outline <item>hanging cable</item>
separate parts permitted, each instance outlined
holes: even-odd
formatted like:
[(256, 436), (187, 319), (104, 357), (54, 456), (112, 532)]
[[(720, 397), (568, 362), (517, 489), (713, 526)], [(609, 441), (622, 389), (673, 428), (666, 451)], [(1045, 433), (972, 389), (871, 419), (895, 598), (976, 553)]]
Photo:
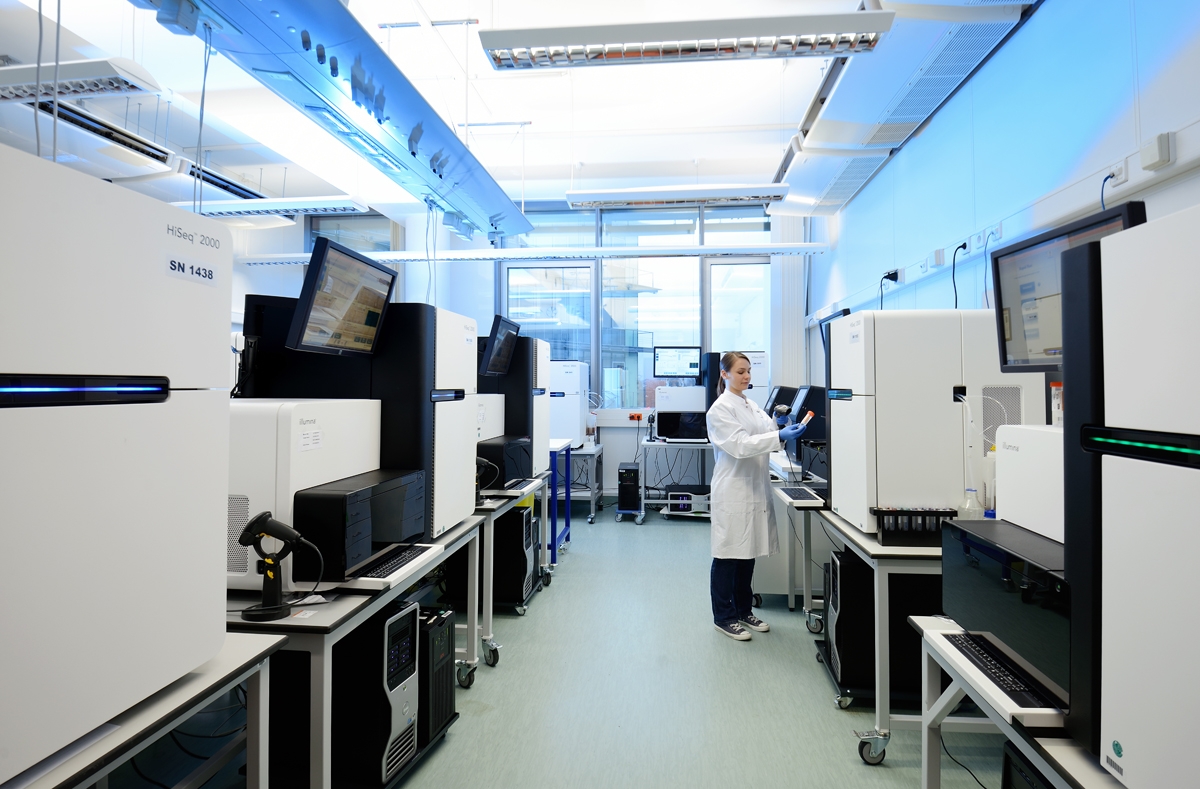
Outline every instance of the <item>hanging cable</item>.
[(968, 247), (966, 242), (963, 242), (955, 248), (952, 260), (952, 284), (954, 291), (954, 308), (958, 310), (958, 295), (956, 281), (956, 263), (957, 255), (960, 250), (964, 250)]
[(942, 747), (951, 760), (968, 772), (980, 787), (987, 788), (979, 779), (972, 770), (963, 764), (950, 753), (944, 741), (944, 737), (939, 734), (939, 738), (941, 741)]
[(1116, 174), (1110, 173), (1103, 179), (1100, 191), (1100, 199), (1102, 211), (1106, 211), (1105, 196), (1105, 187), (1108, 181), (1114, 178)]
[(42, 89), (42, 85), (40, 77), (43, 46), (43, 27), (42, 0), (38, 1), (38, 40), (35, 71), (35, 100), (33, 104), (34, 113), (36, 154), (41, 159), (40, 116), (39, 118)]
[[(206, 87), (211, 51), (211, 40), (212, 30), (207, 21), (204, 25), (204, 35), (205, 43), (201, 95), (199, 113), (199, 124), (196, 149), (195, 177), (193, 183), (193, 213), (202, 213), (203, 189), (203, 163), (202, 142), (206, 97)], [(199, 198), (197, 201), (197, 185), (199, 185)]]
[(59, 96), (58, 91), (60, 60), (61, 32), (61, 0), (57, 0), (56, 19), (55, 61), (53, 81), (54, 85), (53, 94), (52, 145), (53, 161), (58, 162), (57, 133), (59, 106)]

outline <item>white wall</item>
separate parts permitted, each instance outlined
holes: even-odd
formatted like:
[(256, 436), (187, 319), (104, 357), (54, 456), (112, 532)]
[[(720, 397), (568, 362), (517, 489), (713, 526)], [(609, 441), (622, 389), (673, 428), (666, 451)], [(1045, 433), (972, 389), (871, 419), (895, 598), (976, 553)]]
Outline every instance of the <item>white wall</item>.
[[(1150, 220), (1200, 201), (1200, 32), (1200, 4), (1193, 0), (1053, 0), (1044, 3), (1028, 22), (838, 216), (814, 223), (815, 240), (830, 240), (831, 255), (814, 258), (810, 314), (833, 303), (856, 309), (878, 302), (878, 279), (891, 268), (905, 268), (908, 284), (890, 289), (884, 300), (888, 308), (946, 308), (954, 304), (949, 267), (922, 275), (920, 263), (937, 248), (953, 247), (959, 240), (1001, 222), (1001, 246), (1038, 231), (1099, 210), (1100, 183), (1113, 164), (1124, 161), (1130, 182), (1106, 191), (1109, 206), (1135, 198), (1145, 200)], [(982, 308), (991, 273), (983, 265), (982, 248), (958, 259), (959, 307)], [(1138, 150), (1160, 132), (1177, 132), (1177, 163), (1155, 174), (1140, 169)]]
[[(407, 301), (432, 303), (441, 308), (476, 319), (480, 332), (485, 333), (490, 329), (495, 313), (495, 262), (491, 260), (436, 263), (435, 289), (430, 282), (431, 265), (424, 261), (413, 262), (406, 265), (405, 284)], [(406, 251), (426, 253), (427, 214), (411, 214), (405, 219)], [(490, 246), (485, 237), (477, 237), (469, 242), (462, 241), (441, 225), (438, 213), (436, 250), (440, 253), (448, 250), (483, 249)], [(428, 254), (433, 255), (434, 249), (431, 243)]]

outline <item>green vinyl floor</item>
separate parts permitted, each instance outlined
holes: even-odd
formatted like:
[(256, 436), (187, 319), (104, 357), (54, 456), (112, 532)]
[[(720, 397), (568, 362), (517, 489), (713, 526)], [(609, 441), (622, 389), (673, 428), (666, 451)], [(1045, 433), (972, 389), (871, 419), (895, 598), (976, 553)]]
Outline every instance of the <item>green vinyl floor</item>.
[[(788, 611), (785, 597), (768, 595), (758, 613), (772, 630), (738, 643), (713, 630), (709, 598), (709, 533), (707, 520), (666, 520), (650, 512), (644, 525), (615, 521), (607, 508), (591, 526), (577, 509), (569, 552), (560, 555), (552, 585), (534, 597), (525, 616), (503, 609), (495, 615), (495, 637), (502, 646), (498, 667), (479, 666), (473, 688), (455, 691), (459, 721), (408, 777), (404, 787), (735, 787), (920, 787), (920, 755), (918, 731), (895, 732), (883, 763), (872, 767), (860, 761), (852, 731), (874, 728), (873, 706), (838, 709), (826, 670), (815, 658), (815, 637), (807, 631), (802, 614)], [(1002, 735), (946, 733), (946, 746), (991, 789), (1000, 789)], [(974, 778), (942, 754), (943, 786), (947, 789), (978, 787)]]

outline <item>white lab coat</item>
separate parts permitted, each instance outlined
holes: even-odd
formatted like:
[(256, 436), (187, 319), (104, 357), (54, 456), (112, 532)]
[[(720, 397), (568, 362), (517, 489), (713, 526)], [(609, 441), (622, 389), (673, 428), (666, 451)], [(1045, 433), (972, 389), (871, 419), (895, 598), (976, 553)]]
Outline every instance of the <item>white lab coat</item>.
[(757, 404), (726, 390), (707, 412), (707, 425), (716, 460), (711, 482), (711, 549), (713, 558), (749, 559), (776, 554), (780, 550), (772, 502), (769, 472), (769, 454), (780, 449), (777, 424)]

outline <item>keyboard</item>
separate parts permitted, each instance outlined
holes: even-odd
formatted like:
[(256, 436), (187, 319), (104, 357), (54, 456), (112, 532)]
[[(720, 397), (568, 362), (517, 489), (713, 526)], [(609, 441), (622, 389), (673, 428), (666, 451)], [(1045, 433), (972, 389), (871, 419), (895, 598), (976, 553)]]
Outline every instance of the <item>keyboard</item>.
[(1050, 700), (1052, 695), (1032, 681), (1023, 678), (1016, 667), (1012, 665), (1008, 657), (1004, 655), (985, 638), (974, 634), (949, 634), (944, 637), (963, 654), (975, 667), (979, 669), (1011, 699), (1021, 707), (1032, 708), (1058, 708), (1060, 704)]
[(791, 501), (821, 501), (821, 498), (812, 491), (807, 488), (801, 487), (785, 487), (781, 490)]
[(531, 480), (523, 479), (515, 479), (505, 484), (504, 489), (510, 491), (516, 490), (521, 488), (528, 484)]
[(411, 546), (399, 552), (387, 555), (381, 561), (358, 572), (356, 577), (371, 578), (387, 578), (397, 572), (403, 567), (429, 550), (429, 546)]

